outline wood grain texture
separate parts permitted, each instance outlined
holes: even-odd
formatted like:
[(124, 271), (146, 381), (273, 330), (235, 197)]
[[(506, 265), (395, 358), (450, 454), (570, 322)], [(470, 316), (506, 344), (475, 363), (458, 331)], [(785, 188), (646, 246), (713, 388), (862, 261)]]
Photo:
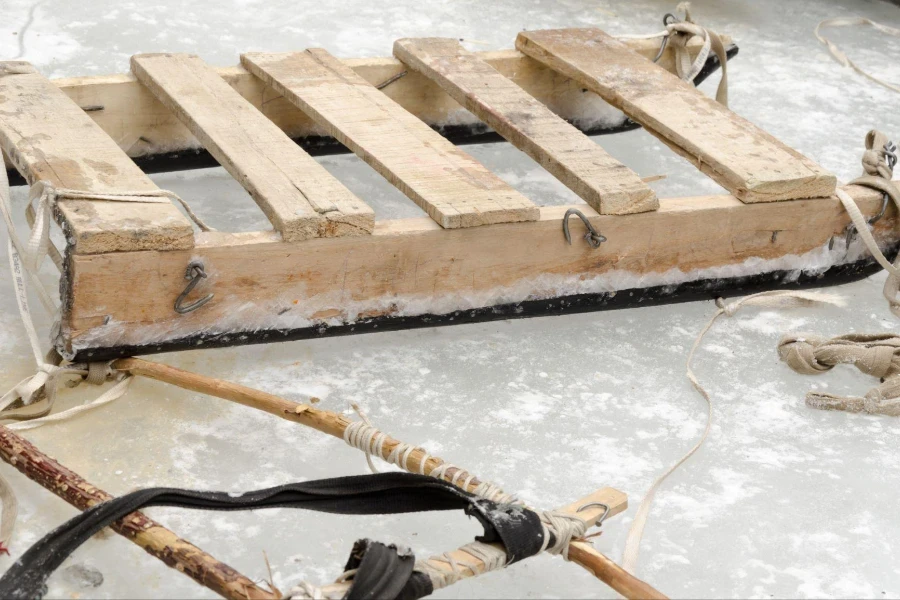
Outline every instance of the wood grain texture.
[(536, 206), (467, 154), (442, 137), (324, 50), (311, 49), (301, 53), (275, 54), (254, 53), (242, 55), (242, 64), (311, 116), (333, 136), (350, 149), (415, 202), (443, 227), (452, 228), (535, 220), (539, 214)]
[(699, 91), (695, 87), (629, 49), (626, 45), (598, 29), (587, 28), (520, 32), (515, 43), (519, 50), (552, 68), (578, 81), (621, 110), (744, 202), (767, 202), (792, 199), (826, 197), (834, 193), (836, 178), (816, 164)]
[[(200, 147), (200, 143), (179, 119), (130, 74), (59, 78), (52, 81), (87, 113), (130, 156), (135, 157)], [(526, 56), (515, 50), (502, 50), (475, 53), (482, 59), (565, 119), (587, 126), (601, 118), (601, 110), (608, 107), (595, 93), (584, 91), (584, 86)], [(404, 76), (381, 91), (430, 126), (438, 128), (448, 124), (476, 124), (478, 119), (465, 111), (437, 85), (393, 58), (342, 59), (343, 63), (371, 84), (377, 85), (405, 72)], [(216, 68), (225, 81), (292, 138), (327, 134), (315, 122), (269, 86), (240, 66)], [(622, 42), (643, 56), (652, 59), (659, 47), (658, 40), (627, 39)], [(668, 47), (658, 63), (666, 69), (674, 69), (673, 51)], [(689, 42), (689, 50), (694, 57), (702, 44)], [(731, 41), (725, 36), (725, 44)]]
[[(233, 600), (273, 600), (281, 596), (258, 587), (254, 582), (231, 567), (221, 562), (139, 511), (134, 511), (110, 525), (112, 529), (166, 564), (225, 598)], [(49, 491), (82, 511), (113, 498), (110, 494), (96, 487), (37, 448), (32, 444), (8, 428), (0, 426), (0, 458)]]
[[(29, 184), (42, 179), (57, 187), (97, 193), (156, 190), (156, 186), (132, 161), (105, 132), (57, 87), (24, 62), (0, 62), (0, 146)], [(58, 211), (74, 252), (83, 254), (120, 251), (182, 249), (192, 248), (194, 240), (191, 223), (171, 203), (139, 203), (81, 200), (66, 200), (58, 202)]]
[[(579, 238), (583, 226), (572, 218), (573, 245), (566, 244), (559, 225), (568, 206), (542, 207), (540, 221), (445, 231), (428, 218), (378, 222), (372, 236), (318, 239), (292, 244), (266, 233), (202, 233), (194, 252), (138, 252), (74, 257), (67, 292), (69, 311), (62, 317), (62, 347), (105, 347), (158, 341), (208, 332), (266, 331), (391, 314), (419, 314), (422, 306), (433, 312), (449, 312), (481, 302), (492, 304), (559, 295), (558, 280), (570, 291), (577, 281), (612, 272), (627, 274), (633, 286), (649, 285), (638, 280), (678, 269), (686, 273), (698, 269), (739, 265), (750, 259), (778, 259), (824, 248), (832, 236), (842, 236), (849, 219), (838, 198), (746, 205), (731, 196), (662, 199), (660, 210), (623, 217), (600, 215), (585, 205), (577, 205), (608, 240), (595, 251)], [(171, 304), (184, 287), (184, 266), (193, 256), (203, 260), (209, 277), (201, 291), (216, 294), (201, 310), (185, 315), (174, 315)], [(845, 187), (868, 216), (877, 213), (881, 205), (880, 193), (857, 186)], [(875, 227), (880, 241), (891, 241), (897, 213), (892, 208)]]
[(655, 193), (630, 169), (609, 155), (596, 143), (557, 115), (473, 53), (464, 49), (456, 39), (446, 38), (399, 39), (394, 45), (395, 56), (436, 83), (454, 99), (519, 149), (527, 154), (576, 193), (601, 214), (627, 214), (659, 209), (659, 203)]
[(191, 132), (216, 159), (250, 194), (286, 241), (296, 241), (318, 237), (369, 234), (374, 227), (374, 211), (345, 187), (230, 86), (209, 66), (196, 56), (187, 54), (143, 54), (131, 58), (132, 70), (139, 80), (188, 127)]

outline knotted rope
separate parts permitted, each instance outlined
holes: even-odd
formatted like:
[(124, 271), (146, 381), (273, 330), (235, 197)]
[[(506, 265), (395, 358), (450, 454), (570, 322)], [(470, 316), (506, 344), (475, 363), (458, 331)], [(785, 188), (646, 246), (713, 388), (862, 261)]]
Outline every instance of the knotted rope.
[[(619, 37), (633, 39), (646, 39), (663, 38), (663, 44), (660, 49), (660, 57), (667, 43), (673, 48), (676, 73), (682, 80), (693, 82), (703, 68), (711, 51), (718, 57), (722, 72), (716, 95), (716, 100), (727, 107), (728, 102), (727, 57), (724, 44), (717, 34), (697, 24), (691, 16), (689, 1), (677, 4), (676, 11), (684, 13), (682, 20), (668, 18), (674, 15), (667, 15), (665, 21), (665, 30), (653, 34), (632, 36), (628, 35)], [(693, 61), (687, 44), (695, 37), (699, 37), (704, 43)]]
[(705, 336), (721, 316), (732, 317), (737, 311), (746, 306), (754, 306), (764, 308), (785, 308), (806, 307), (822, 303), (840, 305), (844, 302), (840, 297), (818, 292), (777, 290), (754, 294), (737, 301), (726, 304), (721, 298), (716, 300), (717, 310), (698, 335), (689, 353), (686, 363), (686, 375), (694, 388), (702, 397), (706, 403), (707, 411), (705, 428), (700, 438), (693, 447), (654, 481), (639, 506), (627, 536), (623, 556), (622, 567), (631, 573), (635, 573), (640, 550), (640, 544), (654, 497), (664, 481), (699, 449), (708, 437), (711, 427), (713, 406), (710, 394), (699, 381), (693, 370), (693, 359)]
[[(872, 389), (863, 397), (841, 396), (811, 391), (806, 394), (806, 404), (812, 408), (900, 416), (900, 336), (893, 334), (848, 334), (829, 339), (813, 335), (785, 335), (779, 343), (778, 352), (781, 360), (796, 372), (804, 374), (817, 374), (827, 371), (841, 363), (853, 364), (863, 372), (882, 379), (882, 383)], [(850, 182), (880, 191), (900, 209), (900, 189), (892, 180), (894, 168), (897, 162), (896, 148), (880, 131), (872, 130), (867, 134), (865, 142), (866, 148), (862, 160), (864, 175)], [(839, 188), (837, 193), (861, 238), (878, 263), (888, 271), (883, 293), (893, 314), (900, 317), (900, 301), (897, 297), (900, 286), (900, 256), (893, 265), (884, 256), (870, 230), (870, 225), (850, 196)]]
[[(0, 210), (7, 228), (9, 261), (20, 315), (36, 364), (35, 374), (25, 378), (0, 398), (0, 419), (24, 420), (24, 422), (7, 425), (9, 429), (24, 430), (39, 427), (45, 424), (66, 420), (114, 401), (124, 395), (132, 379), (130, 375), (117, 372), (107, 363), (89, 363), (62, 365), (62, 358), (54, 351), (43, 354), (34, 324), (28, 298), (28, 278), (32, 282), (44, 307), (50, 315), (56, 316), (58, 308), (49, 291), (39, 279), (38, 273), (50, 248), (50, 225), (57, 202), (62, 199), (78, 199), (123, 202), (156, 203), (179, 202), (193, 221), (204, 231), (211, 230), (191, 209), (187, 203), (173, 192), (160, 189), (123, 192), (96, 193), (55, 187), (49, 182), (37, 181), (29, 191), (29, 207), (37, 197), (37, 207), (27, 244), (19, 238), (13, 221), (9, 185), (6, 169), (2, 168), (0, 178)], [(58, 387), (62, 380), (73, 376), (81, 378), (71, 384), (76, 385), (82, 380), (94, 385), (101, 385), (108, 381), (116, 381), (115, 385), (94, 400), (59, 413), (48, 415), (54, 404)], [(3, 512), (0, 518), (0, 552), (5, 551), (5, 547), (13, 533), (17, 512), (17, 500), (8, 482), (0, 476), (0, 500)], [(15, 404), (30, 406), (40, 399), (46, 399), (47, 403), (43, 410), (27, 414), (8, 411)]]
[[(423, 448), (397, 441), (393, 450), (384, 458), (383, 446), (389, 436), (372, 425), (368, 418), (355, 404), (354, 409), (358, 413), (362, 420), (351, 423), (344, 431), (343, 438), (347, 444), (364, 452), (368, 466), (373, 473), (379, 473), (372, 460), (373, 455), (406, 471), (430, 476), (439, 479), (446, 479), (446, 475), (451, 469), (455, 469), (454, 475), (449, 479), (450, 483), (467, 490), (473, 481), (477, 479), (475, 475), (444, 461), (428, 472), (426, 464), (431, 457)], [(520, 504), (519, 500), (513, 495), (505, 493), (499, 486), (491, 482), (479, 480), (479, 484), (471, 492), (493, 502), (509, 504)], [(408, 463), (411, 453), (417, 450), (424, 454), (416, 471)]]
[(900, 29), (893, 28), (862, 17), (841, 17), (821, 21), (815, 28), (814, 33), (819, 42), (825, 45), (833, 57), (845, 67), (849, 67), (870, 80), (884, 87), (900, 93), (900, 86), (892, 84), (870, 74), (858, 66), (852, 61), (835, 44), (819, 32), (823, 29), (829, 27), (837, 27), (863, 25), (870, 26), (885, 34), (896, 37), (900, 37)]
[(779, 357), (797, 373), (814, 375), (828, 371), (838, 364), (852, 364), (865, 373), (881, 379), (882, 383), (869, 391), (864, 397), (842, 396), (813, 391), (806, 393), (806, 404), (813, 408), (895, 416), (900, 416), (900, 336), (893, 334), (849, 334), (828, 339), (813, 335), (798, 334), (784, 336), (778, 344)]
[[(864, 174), (849, 183), (865, 186), (881, 192), (900, 209), (900, 189), (893, 180), (893, 170), (897, 163), (896, 146), (882, 133), (873, 129), (867, 135), (865, 141), (866, 148), (862, 160)], [(900, 258), (893, 264), (884, 256), (870, 230), (870, 226), (853, 199), (843, 189), (837, 188), (837, 194), (852, 220), (854, 226), (873, 257), (889, 274), (882, 291), (894, 316), (900, 317), (900, 302), (897, 297), (900, 286)]]

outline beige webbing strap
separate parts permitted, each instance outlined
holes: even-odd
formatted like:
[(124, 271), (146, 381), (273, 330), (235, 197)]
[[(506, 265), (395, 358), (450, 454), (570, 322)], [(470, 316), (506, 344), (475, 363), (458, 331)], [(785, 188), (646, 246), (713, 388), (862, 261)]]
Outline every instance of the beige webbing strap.
[[(862, 160), (864, 175), (850, 182), (850, 184), (864, 186), (883, 192), (900, 210), (900, 190), (892, 179), (896, 156), (889, 148), (893, 148), (886, 135), (876, 130), (872, 130), (867, 134), (865, 142), (866, 148)], [(839, 187), (836, 193), (849, 215), (860, 237), (874, 258), (889, 274), (883, 289), (883, 295), (888, 302), (890, 310), (895, 316), (900, 317), (900, 301), (897, 296), (900, 291), (900, 255), (893, 264), (884, 256), (870, 230), (869, 224), (852, 198)]]
[(893, 334), (862, 334), (854, 333), (828, 339), (813, 335), (801, 334), (783, 336), (778, 346), (779, 357), (793, 370), (802, 374), (820, 374), (829, 370), (838, 364), (852, 364), (865, 373), (881, 379), (882, 383), (869, 391), (864, 397), (842, 396), (813, 391), (806, 393), (806, 404), (812, 408), (900, 416), (900, 336)]
[(889, 83), (868, 73), (853, 62), (831, 41), (821, 34), (821, 30), (828, 27), (839, 27), (863, 25), (870, 26), (887, 35), (900, 37), (900, 29), (893, 28), (862, 17), (842, 17), (823, 20), (816, 26), (814, 33), (817, 39), (826, 46), (833, 57), (845, 67), (849, 67), (870, 80), (880, 85), (896, 92), (900, 92), (900, 86)]
[(641, 540), (655, 494), (665, 480), (700, 448), (707, 438), (711, 428), (712, 412), (712, 401), (710, 395), (694, 374), (692, 365), (694, 356), (705, 336), (721, 316), (732, 316), (743, 306), (754, 306), (768, 308), (782, 308), (805, 307), (823, 303), (840, 305), (844, 302), (840, 297), (818, 292), (792, 291), (777, 290), (754, 294), (737, 301), (726, 304), (721, 298), (716, 301), (718, 309), (698, 335), (689, 353), (686, 364), (686, 375), (693, 386), (706, 402), (707, 416), (705, 428), (700, 438), (693, 447), (654, 481), (639, 506), (626, 539), (622, 562), (622, 567), (630, 573), (635, 573), (640, 550)]
[[(617, 36), (621, 39), (645, 39), (668, 38), (668, 42), (663, 42), (671, 45), (674, 52), (674, 61), (677, 75), (683, 80), (693, 82), (704, 66), (711, 50), (716, 55), (719, 61), (722, 73), (716, 94), (716, 100), (727, 107), (728, 100), (727, 54), (723, 43), (719, 35), (697, 24), (690, 15), (690, 2), (680, 2), (676, 8), (676, 12), (684, 12), (684, 20), (666, 23), (666, 29), (657, 33), (646, 35), (627, 35)], [(703, 44), (693, 61), (687, 44), (695, 37), (703, 39)]]

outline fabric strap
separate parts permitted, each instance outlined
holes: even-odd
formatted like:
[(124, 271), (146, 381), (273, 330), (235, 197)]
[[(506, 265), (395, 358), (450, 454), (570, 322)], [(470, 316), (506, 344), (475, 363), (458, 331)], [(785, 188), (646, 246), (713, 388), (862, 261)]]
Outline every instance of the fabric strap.
[[(296, 483), (239, 494), (168, 488), (154, 488), (139, 490), (94, 506), (71, 519), (45, 536), (25, 552), (0, 579), (0, 597), (27, 600), (43, 597), (47, 579), (79, 546), (100, 530), (134, 511), (153, 506), (166, 506), (223, 511), (283, 507), (304, 509), (327, 513), (369, 515), (464, 509), (468, 515), (475, 516), (484, 527), (484, 535), (475, 539), (483, 543), (499, 542), (506, 548), (507, 564), (535, 555), (544, 548), (544, 535), (539, 514), (519, 506), (501, 505), (470, 494), (449, 483), (425, 476), (406, 473), (384, 473)], [(397, 581), (384, 581), (374, 576), (360, 579), (387, 593), (397, 588)], [(370, 594), (371, 590), (358, 590), (358, 594), (351, 589), (351, 596), (357, 598), (392, 597)], [(420, 593), (423, 588), (421, 577), (414, 580), (407, 576), (404, 588), (408, 584)], [(399, 597), (418, 598), (401, 591)]]
[(822, 20), (815, 28), (814, 33), (817, 39), (826, 46), (833, 57), (844, 66), (852, 69), (877, 84), (896, 92), (900, 92), (900, 86), (890, 83), (870, 74), (851, 61), (843, 51), (835, 44), (822, 34), (821, 30), (830, 27), (840, 27), (864, 25), (872, 27), (884, 34), (900, 38), (900, 29), (893, 28), (862, 17), (841, 17)]

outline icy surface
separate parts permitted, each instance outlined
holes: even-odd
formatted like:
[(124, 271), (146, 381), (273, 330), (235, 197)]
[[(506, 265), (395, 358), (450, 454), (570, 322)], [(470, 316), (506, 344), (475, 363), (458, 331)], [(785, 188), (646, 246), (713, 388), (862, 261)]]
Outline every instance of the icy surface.
[[(380, 427), (501, 484), (541, 508), (559, 506), (608, 484), (630, 494), (632, 509), (607, 523), (596, 547), (618, 560), (633, 511), (654, 477), (692, 444), (703, 427), (703, 405), (683, 376), (685, 354), (713, 309), (711, 302), (168, 355), (165, 362), (259, 387), (298, 400), (318, 396), (323, 407), (341, 412), (357, 401)], [(778, 312), (750, 309), (718, 325), (699, 354), (696, 370), (714, 397), (715, 421), (709, 443), (662, 489), (645, 535), (640, 575), (673, 597), (900, 597), (897, 446), (900, 420), (814, 411), (803, 406), (803, 394), (815, 385), (835, 393), (861, 394), (876, 382), (847, 368), (817, 377), (798, 376), (779, 363), (774, 349), (781, 332), (805, 330), (828, 335), (857, 331), (891, 331), (897, 326), (879, 295), (883, 276), (839, 288), (850, 307)], [(422, 35), (464, 38), (472, 49), (509, 48), (520, 29), (597, 25), (613, 33), (654, 32), (674, 1), (412, 2), (194, 1), (8, 2), (2, 5), (0, 57), (29, 59), (44, 73), (55, 77), (124, 72), (131, 53), (156, 51), (195, 52), (214, 65), (236, 64), (239, 52), (321, 46), (342, 57), (388, 55), (394, 38)], [(156, 383), (139, 380), (125, 399), (86, 418), (26, 433), (40, 447), (113, 494), (148, 485), (174, 485), (239, 491), (297, 480), (365, 472), (363, 457), (339, 441), (262, 413)], [(736, 39), (742, 49), (730, 72), (732, 108), (847, 180), (858, 174), (863, 135), (874, 125), (899, 138), (898, 96), (838, 66), (811, 35), (816, 22), (827, 17), (863, 15), (898, 28), (900, 9), (885, 2), (745, 1), (724, 2), (694, 1), (696, 18)], [(150, 515), (253, 578), (265, 578), (264, 551), (283, 590), (301, 578), (326, 583), (338, 574), (355, 539), (364, 536), (411, 546), (421, 556), (460, 546), (479, 531), (475, 523), (451, 513), (381, 518), (336, 517), (282, 510), (244, 514), (152, 509)], [(49, 583), (52, 597), (207, 597), (211, 594), (116, 535), (91, 539)], [(615, 597), (580, 568), (546, 556), (444, 591), (439, 597)], [(155, 176), (160, 184), (184, 193), (215, 226), (237, 230), (265, 227), (264, 218), (222, 170)], [(596, 140), (643, 175), (669, 175), (653, 186), (664, 196), (716, 193), (719, 188), (642, 131)], [(540, 204), (570, 203), (572, 195), (521, 153), (503, 144), (466, 149)], [(0, 467), (19, 492), (22, 513), (12, 557), (76, 511), (4, 465)], [(0, 386), (5, 390), (33, 370), (5, 268), (0, 270)], [(376, 208), (379, 219), (422, 213), (352, 157), (328, 157), (321, 161)], [(900, 42), (865, 29), (829, 31), (858, 63), (894, 82), (900, 81)], [(76, 564), (103, 575), (96, 589), (71, 575)], [(62, 406), (81, 402), (91, 389), (64, 392)]]

